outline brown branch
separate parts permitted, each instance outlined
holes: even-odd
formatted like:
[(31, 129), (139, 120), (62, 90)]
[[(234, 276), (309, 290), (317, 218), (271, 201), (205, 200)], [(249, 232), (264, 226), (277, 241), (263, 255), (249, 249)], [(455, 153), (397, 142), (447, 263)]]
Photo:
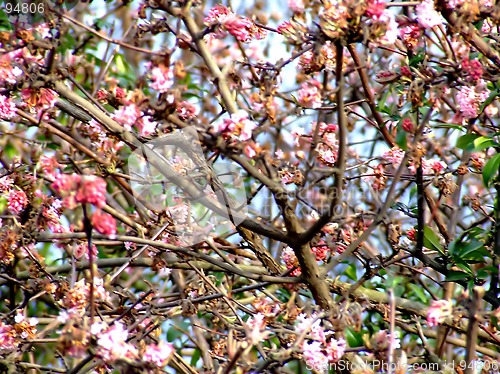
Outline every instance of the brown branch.
[(396, 144), (395, 140), (389, 132), (379, 111), (377, 110), (374, 97), (370, 87), (368, 77), (365, 69), (362, 65), (358, 54), (356, 50), (354, 45), (351, 44), (347, 47), (353, 60), (361, 80), (365, 95), (367, 99), (367, 103), (378, 125), (378, 129), (382, 134), (387, 144), (391, 147), (395, 146)]
[[(359, 287), (349, 296), (358, 302), (363, 302), (369, 301), (368, 309), (377, 311), (386, 315), (388, 303), (390, 302), (388, 293), (370, 289), (363, 287)], [(411, 314), (426, 319), (429, 307), (421, 303), (398, 297), (394, 297), (394, 303), (397, 311), (407, 314)], [(345, 295), (352, 285), (349, 283), (342, 282), (337, 279), (329, 280), (330, 291), (340, 295)], [(461, 333), (466, 333), (466, 328), (464, 325), (459, 323), (451, 317), (447, 317), (441, 324)], [(482, 339), (500, 347), (500, 344), (497, 339), (482, 331), (477, 335)]]
[(469, 311), (469, 317), (467, 330), (466, 335), (466, 355), (465, 360), (467, 365), (464, 374), (472, 374), (476, 372), (474, 365), (474, 363), (476, 352), (477, 339), (479, 331), (479, 320), (478, 313), (480, 312), (482, 300), (485, 292), (484, 288), (476, 285), (473, 289), (473, 293), (471, 303), (471, 307)]
[[(239, 275), (247, 278), (265, 282), (282, 283), (297, 283), (300, 278), (290, 277), (279, 277), (253, 273), (243, 270), (243, 265), (239, 265), (235, 267), (208, 255), (203, 253), (198, 253), (190, 248), (180, 247), (158, 241), (151, 240), (132, 236), (116, 235), (112, 239), (122, 242), (131, 242), (152, 247), (162, 250), (178, 253), (184, 256), (191, 257), (196, 259), (205, 261), (219, 268), (219, 271), (225, 271)], [(86, 239), (85, 233), (58, 234), (40, 233), (36, 239), (41, 242), (51, 242), (60, 239)], [(99, 239), (110, 239), (104, 235), (95, 234), (92, 238)], [(128, 258), (119, 265), (130, 262), (130, 258)], [(139, 259), (134, 260), (138, 261)]]
[(76, 25), (82, 28), (91, 33), (97, 37), (106, 41), (113, 44), (120, 45), (121, 47), (129, 49), (138, 52), (151, 55), (161, 56), (165, 57), (167, 53), (163, 52), (157, 52), (135, 46), (121, 41), (116, 39), (110, 38), (100, 33), (92, 28), (65, 14), (59, 14), (64, 18)]
[(500, 66), (500, 57), (499, 53), (483, 40), (474, 26), (475, 25), (461, 23), (455, 11), (449, 7), (445, 0), (438, 0), (436, 3), (436, 9), (439, 10), (450, 26), (461, 34), (463, 38), (482, 54), (492, 61), (497, 68)]
[(337, 111), (338, 133), (338, 154), (335, 166), (335, 183), (333, 187), (333, 191), (334, 195), (330, 204), (329, 210), (325, 213), (311, 226), (309, 230), (304, 233), (299, 235), (299, 243), (303, 244), (308, 242), (329, 222), (336, 212), (334, 211), (339, 207), (343, 208), (341, 204), (343, 194), (345, 167), (346, 169), (347, 145), (347, 120), (344, 103), (344, 84), (343, 61), (343, 52), (344, 48), (339, 40), (336, 44), (336, 101)]
[[(127, 131), (119, 124), (86, 100), (68, 88), (61, 82), (56, 82), (53, 87), (61, 96), (69, 100), (85, 111), (103, 126), (111, 133), (119, 138), (133, 149), (139, 148), (158, 171), (169, 178), (170, 181), (180, 187), (187, 195), (197, 199), (205, 206), (218, 214), (223, 216), (227, 214), (227, 208), (217, 200), (205, 195), (200, 196), (200, 192), (198, 188), (174, 171), (170, 165), (164, 160), (162, 156), (144, 145), (132, 132)], [(238, 212), (232, 212), (234, 218), (241, 222), (242, 226), (252, 231), (276, 240), (284, 241), (286, 237), (282, 232), (272, 227), (266, 226), (255, 220), (244, 216)]]

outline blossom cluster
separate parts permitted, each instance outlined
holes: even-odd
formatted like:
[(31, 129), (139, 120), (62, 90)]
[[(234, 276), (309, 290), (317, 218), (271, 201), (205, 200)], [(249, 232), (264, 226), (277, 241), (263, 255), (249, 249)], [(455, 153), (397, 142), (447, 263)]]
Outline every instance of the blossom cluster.
[[(298, 260), (293, 249), (287, 246), (283, 249), (281, 257), (285, 264), (288, 269), (296, 268), (289, 274), (292, 276), (299, 276), (301, 273), (300, 265)], [(327, 257), (331, 252), (331, 248), (324, 240), (320, 240), (316, 245), (311, 245), (311, 252), (314, 254), (316, 261), (326, 261)], [(335, 243), (336, 249), (340, 254), (342, 250), (339, 250), (338, 246), (343, 246), (344, 244), (340, 243)]]
[[(390, 163), (394, 169), (399, 168), (404, 158), (404, 151), (396, 146), (382, 154), (382, 158), (386, 161)], [(443, 161), (437, 160), (422, 159), (421, 162), (422, 164), (423, 174), (428, 175), (438, 174), (442, 172), (447, 166)], [(417, 169), (415, 162), (411, 162), (408, 168), (411, 173), (415, 174)]]
[(468, 86), (463, 86), (458, 90), (457, 95), (457, 100), (461, 113), (465, 119), (469, 119), (478, 117), (479, 112), (479, 108), (482, 103), (487, 99), (490, 93), (483, 82), (474, 87)]
[(34, 339), (37, 332), (36, 326), (39, 324), (37, 318), (26, 318), (22, 311), (20, 309), (14, 318), (14, 324), (4, 323), (4, 321), (0, 320), (0, 351), (4, 353), (15, 350), (24, 341)]
[(247, 141), (251, 138), (253, 130), (256, 128), (257, 124), (248, 118), (248, 113), (243, 110), (239, 110), (231, 115), (230, 118), (226, 118), (221, 122), (214, 124), (214, 130), (218, 133), (222, 134), (223, 137), (227, 139), (235, 139), (242, 142)]
[(9, 98), (5, 96), (0, 94), (0, 120), (4, 120), (11, 119), (15, 114), (16, 107), (13, 101)]
[(434, 327), (443, 322), (445, 318), (451, 316), (452, 310), (452, 305), (450, 300), (433, 300), (430, 307), (428, 308), (427, 315), (427, 322), (430, 327)]
[[(67, 290), (60, 301), (60, 305), (65, 309), (60, 314), (59, 319), (64, 322), (73, 318), (81, 318), (85, 313), (86, 309), (89, 305), (90, 295), (90, 284), (83, 278), (76, 282), (73, 287)], [(105, 288), (102, 279), (96, 277), (94, 280), (94, 298), (96, 302), (105, 302), (110, 300), (110, 296), (108, 292)]]
[(324, 329), (322, 325), (322, 319), (315, 315), (308, 316), (305, 314), (301, 314), (297, 317), (296, 324), (296, 330), (299, 335), (303, 333), (308, 333), (308, 338), (302, 342), (301, 347), (303, 350), (303, 358), (308, 365), (316, 368), (327, 367), (328, 363), (334, 363), (341, 359), (345, 352), (347, 346), (346, 341), (342, 338), (334, 339), (334, 331)]
[(56, 176), (56, 180), (51, 185), (55, 192), (63, 197), (63, 206), (70, 209), (74, 209), (78, 203), (89, 203), (101, 208), (106, 205), (106, 181), (100, 177), (87, 175), (85, 177), (78, 174), (65, 174), (61, 173)]
[(216, 38), (222, 38), (226, 37), (228, 33), (234, 36), (239, 41), (244, 42), (248, 42), (254, 39), (263, 39), (266, 35), (265, 30), (259, 27), (251, 20), (245, 17), (234, 14), (229, 8), (219, 4), (209, 10), (207, 17), (204, 20), (206, 26), (213, 27), (220, 27), (215, 33)]
[(56, 175), (55, 181), (51, 185), (54, 190), (63, 198), (62, 204), (65, 208), (74, 209), (80, 203), (84, 204), (86, 203), (91, 204), (97, 207), (91, 218), (91, 221), (94, 228), (103, 234), (112, 235), (116, 234), (116, 221), (111, 215), (102, 211), (106, 204), (106, 181), (102, 178), (96, 176), (88, 175), (82, 176), (78, 174), (63, 174), (61, 173)]
[(133, 127), (136, 128), (141, 136), (147, 136), (152, 134), (156, 131), (157, 123), (153, 121), (151, 117), (144, 114), (137, 105), (133, 103), (128, 104), (123, 106), (116, 111), (113, 115), (113, 119), (123, 126), (126, 131), (131, 131)]
[(295, 138), (295, 144), (302, 149), (307, 144), (311, 144), (316, 141), (316, 146), (315, 150), (317, 155), (317, 158), (323, 166), (331, 167), (335, 165), (338, 155), (338, 140), (336, 135), (337, 129), (337, 125), (333, 124), (327, 124), (321, 121), (319, 125), (313, 121), (310, 132), (306, 133), (301, 129), (297, 129), (293, 134)]
[(339, 1), (325, 1), (324, 6), (320, 14), (320, 26), (322, 31), (331, 39), (336, 39), (353, 35), (361, 28), (365, 28), (367, 34), (370, 35), (375, 42), (381, 44), (394, 44), (398, 35), (398, 23), (396, 22), (394, 14), (385, 8), (385, 3), (379, 0), (370, 0), (355, 2), (341, 0)]
[(9, 176), (5, 176), (0, 178), (0, 196), (7, 200), (7, 208), (12, 214), (17, 215), (27, 207), (28, 203), (28, 198), (24, 190), (15, 184), (13, 179)]

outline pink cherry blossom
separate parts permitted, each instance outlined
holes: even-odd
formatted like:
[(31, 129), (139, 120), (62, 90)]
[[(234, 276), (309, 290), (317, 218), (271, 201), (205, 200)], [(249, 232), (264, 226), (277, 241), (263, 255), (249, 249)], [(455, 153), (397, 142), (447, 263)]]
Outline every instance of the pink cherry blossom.
[(41, 88), (39, 92), (39, 96), (38, 105), (41, 109), (48, 109), (54, 107), (55, 103), (56, 103), (59, 96), (56, 92), (51, 89)]
[(466, 0), (448, 0), (447, 3), (447, 7), (449, 7), (451, 9), (456, 9), (454, 8), (458, 7), (466, 2)]
[[(422, 164), (422, 170), (424, 175), (436, 174), (439, 173), (445, 169), (447, 165), (443, 162), (442, 161), (432, 160), (423, 159), (421, 160)], [(416, 174), (416, 168), (414, 163), (409, 164), (409, 169), (411, 173)]]
[(303, 0), (288, 0), (288, 6), (290, 10), (295, 13), (303, 13), (305, 9), (305, 4), (304, 6)]
[(434, 6), (434, 0), (424, 0), (414, 8), (416, 9), (417, 20), (421, 27), (426, 29), (443, 24), (444, 20), (441, 14), (437, 12)]
[(89, 203), (101, 208), (106, 205), (106, 182), (103, 178), (95, 176), (87, 175), (81, 177), (78, 190), (75, 197), (76, 201), (83, 203)]
[(49, 177), (53, 179), (55, 179), (58, 173), (57, 169), (61, 167), (55, 156), (49, 156), (45, 155), (40, 158), (40, 169)]
[(254, 25), (252, 21), (248, 18), (242, 17), (232, 16), (234, 17), (228, 17), (225, 22), (224, 26), (229, 33), (234, 36), (238, 40), (242, 42), (248, 42), (252, 40), (253, 34), (253, 29)]
[(429, 327), (434, 327), (441, 323), (446, 317), (451, 316), (452, 310), (452, 306), (451, 301), (447, 300), (433, 300), (428, 310), (427, 315), (427, 322)]
[(20, 49), (9, 53), (5, 53), (0, 56), (0, 80), (2, 87), (6, 83), (15, 84), (19, 76), (23, 75), (23, 71), (17, 66), (13, 64), (15, 60), (19, 58), (22, 53)]
[(7, 204), (9, 210), (14, 214), (18, 214), (23, 210), (25, 209), (28, 204), (28, 200), (26, 195), (24, 191), (17, 189), (12, 189), (9, 193), (7, 197)]
[(16, 115), (16, 107), (15, 105), (10, 98), (8, 98), (5, 96), (0, 94), (0, 120), (4, 119), (10, 119)]
[(4, 324), (3, 321), (0, 321), (0, 350), (12, 350), (16, 349), (19, 343), (19, 342), (16, 338), (16, 332), (13, 326)]
[(277, 31), (290, 43), (295, 44), (299, 44), (303, 42), (303, 39), (307, 32), (306, 26), (294, 20), (290, 22), (286, 21), (282, 23), (278, 26)]
[(412, 120), (409, 118), (404, 118), (402, 122), (402, 127), (404, 131), (411, 133), (414, 131), (415, 127)]
[(4, 176), (0, 178), (0, 193), (4, 193), (10, 191), (14, 183), (13, 179), (9, 176)]
[(176, 224), (183, 224), (187, 222), (190, 215), (189, 209), (188, 205), (184, 204), (185, 203), (181, 203), (176, 205), (167, 207), (167, 211), (172, 219), (175, 223)]
[(320, 52), (324, 60), (325, 68), (326, 70), (330, 71), (334, 71), (336, 66), (336, 52), (335, 47), (331, 41), (327, 41), (322, 47)]
[(24, 103), (28, 105), (31, 109), (32, 107), (42, 111), (52, 108), (56, 103), (59, 96), (56, 92), (50, 89), (43, 88), (37, 89), (29, 88), (25, 88), (21, 90), (21, 97)]
[(93, 226), (96, 230), (102, 234), (107, 235), (116, 235), (116, 221), (113, 216), (109, 214), (104, 212), (100, 209), (98, 209), (91, 215), (91, 222)]
[(397, 22), (394, 14), (390, 11), (385, 9), (377, 20), (377, 22), (382, 23), (386, 25), (386, 30), (384, 34), (377, 39), (377, 42), (384, 44), (391, 44), (395, 43), (399, 34), (399, 26)]
[(136, 122), (135, 126), (138, 130), (139, 131), (139, 135), (144, 136), (148, 136), (156, 132), (156, 129), (158, 125), (158, 123), (152, 120), (153, 119), (149, 116), (145, 116), (141, 118)]
[[(82, 243), (73, 248), (73, 254), (76, 259), (80, 259), (84, 256), (87, 260), (89, 259), (89, 255), (88, 244), (86, 243)], [(96, 258), (98, 254), (98, 250), (96, 246), (92, 243), (92, 255), (95, 259)]]
[(209, 10), (207, 17), (204, 20), (205, 24), (210, 25), (219, 24), (223, 24), (226, 20), (229, 17), (233, 14), (230, 10), (230, 9), (220, 4), (218, 4)]
[(299, 59), (299, 67), (306, 73), (313, 70), (316, 64), (314, 52), (310, 50), (301, 55)]
[(51, 186), (63, 199), (63, 205), (67, 208), (72, 209), (76, 207), (77, 203), (75, 196), (77, 190), (80, 182), (81, 176), (77, 174), (57, 174), (55, 180)]
[(112, 326), (105, 331), (100, 333), (97, 342), (98, 347), (97, 354), (105, 360), (113, 362), (120, 359), (133, 359), (138, 357), (138, 351), (134, 346), (127, 342), (128, 332), (124, 325), (119, 322), (115, 322)]
[(303, 355), (304, 359), (308, 366), (314, 368), (315, 371), (323, 372), (327, 368), (328, 362), (328, 358), (323, 351), (323, 344), (318, 341), (311, 341), (308, 343), (304, 344), (303, 349)]
[(176, 108), (176, 112), (179, 117), (184, 120), (188, 120), (193, 119), (196, 115), (196, 108), (193, 104), (188, 101), (180, 101), (182, 102), (178, 102)]
[(301, 84), (301, 88), (298, 92), (298, 100), (299, 104), (306, 108), (317, 108), (321, 107), (322, 103), (322, 99), (320, 89), (321, 91), (321, 83), (315, 79), (311, 79)]
[(394, 147), (390, 150), (382, 154), (382, 157), (387, 161), (391, 162), (394, 168), (398, 168), (400, 165), (404, 157), (404, 151), (399, 148), (398, 146)]
[(366, 15), (371, 18), (375, 19), (379, 19), (382, 15), (385, 9), (385, 4), (383, 1), (377, 0), (368, 0), (367, 3), (368, 6), (365, 12)]
[(247, 338), (250, 338), (250, 344), (254, 345), (261, 342), (266, 339), (267, 339), (271, 332), (265, 330), (266, 324), (265, 317), (262, 313), (258, 313), (248, 319), (248, 321), (243, 323), (243, 326), (246, 332)]
[(479, 82), (483, 74), (484, 70), (484, 69), (481, 63), (478, 59), (468, 60), (470, 59), (463, 59), (461, 65), (461, 70), (468, 75), (464, 78), (468, 81), (472, 83), (476, 83)]
[(281, 254), (282, 259), (285, 263), (287, 269), (291, 269), (295, 267), (298, 267), (289, 275), (294, 276), (299, 276), (301, 273), (298, 260), (292, 248), (288, 247), (283, 248), (282, 255)]
[(243, 152), (247, 157), (252, 158), (256, 156), (259, 149), (255, 143), (256, 142), (250, 141), (244, 144)]
[(142, 356), (142, 361), (149, 362), (159, 367), (162, 367), (166, 365), (168, 361), (175, 351), (173, 345), (164, 341), (160, 340), (159, 344), (151, 344), (147, 345), (144, 352)]
[(241, 141), (245, 141), (250, 139), (253, 131), (256, 126), (255, 122), (251, 121), (248, 117), (248, 113), (244, 110), (240, 110), (231, 115), (229, 119), (225, 118), (221, 124), (220, 122), (213, 127), (216, 131), (221, 133), (227, 138), (231, 137)]
[(346, 347), (346, 342), (344, 339), (340, 338), (338, 340), (334, 339), (329, 340), (326, 345), (326, 350), (328, 359), (330, 363), (337, 362), (344, 355)]
[(155, 90), (162, 93), (167, 92), (172, 86), (174, 82), (173, 80), (174, 76), (173, 71), (169, 67), (162, 64), (154, 67), (151, 63), (147, 63), (147, 68), (151, 69), (151, 76), (152, 82), (150, 86)]
[(314, 253), (317, 261), (321, 261), (325, 260), (330, 249), (326, 243), (326, 242), (322, 240), (316, 245), (311, 247), (312, 252)]
[(486, 100), (490, 93), (483, 83), (475, 87), (463, 86), (458, 90), (457, 95), (457, 99), (459, 106), (460, 111), (464, 118), (469, 119), (477, 117), (479, 113), (478, 112), (480, 105)]
[(219, 4), (209, 10), (208, 14), (204, 21), (207, 26), (222, 26), (224, 30), (218, 30), (214, 35), (218, 38), (222, 38), (226, 36), (226, 31), (238, 40), (242, 42), (250, 42), (253, 38), (260, 39), (264, 38), (266, 34), (265, 30), (258, 27), (248, 18), (236, 15), (228, 8)]
[(319, 143), (316, 148), (317, 156), (319, 160), (323, 163), (328, 166), (334, 166), (336, 162), (338, 155), (338, 142), (336, 136), (334, 132), (329, 132), (322, 136), (323, 141)]
[[(42, 211), (42, 215), (46, 221), (48, 227), (52, 232), (57, 233), (62, 233), (67, 231), (65, 227), (61, 223), (60, 219), (60, 215), (56, 207), (57, 203), (54, 203), (52, 207), (43, 206)], [(61, 201), (56, 201), (59, 202)]]
[(406, 233), (407, 236), (409, 240), (415, 242), (416, 240), (417, 232), (415, 228), (410, 228)]
[(136, 123), (138, 119), (141, 115), (140, 109), (134, 104), (133, 104), (123, 106), (115, 112), (112, 116), (113, 119), (120, 124), (123, 125), (126, 130), (130, 131)]

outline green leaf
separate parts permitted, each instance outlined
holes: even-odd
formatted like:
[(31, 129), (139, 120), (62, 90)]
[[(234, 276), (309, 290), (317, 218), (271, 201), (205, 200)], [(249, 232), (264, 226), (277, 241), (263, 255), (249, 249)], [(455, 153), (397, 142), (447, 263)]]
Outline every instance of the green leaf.
[(446, 276), (445, 281), (450, 282), (458, 281), (467, 279), (471, 276), (466, 273), (459, 271), (449, 271), (449, 272)]
[(476, 226), (477, 227), (473, 227), (467, 230), (467, 237), (472, 238), (470, 239), (477, 238), (481, 238), (485, 234), (486, 230), (480, 227)]
[(456, 255), (462, 259), (469, 259), (469, 256), (477, 253), (478, 254), (482, 257), (486, 257), (484, 256), (490, 257), (490, 253), (486, 250), (483, 243), (479, 241), (472, 241), (466, 245)]
[(486, 279), (491, 277), (492, 275), (497, 273), (497, 268), (493, 266), (486, 266), (486, 267), (479, 269), (475, 274), (477, 278), (482, 279)]
[(8, 201), (6, 196), (0, 196), (0, 213), (1, 213), (7, 208), (8, 202)]
[(13, 158), (14, 156), (18, 155), (18, 149), (11, 143), (9, 142), (5, 145), (4, 152), (9, 158)]
[(383, 96), (382, 96), (377, 105), (377, 109), (382, 112), (383, 112), (389, 115), (389, 116), (393, 114), (392, 113), (388, 106), (385, 104), (388, 100), (388, 98), (390, 94), (390, 90), (389, 89), (385, 89), (384, 92)]
[(193, 352), (190, 364), (191, 366), (196, 367), (196, 366), (198, 362), (201, 357), (201, 352), (197, 347)]
[(408, 65), (411, 67), (416, 67), (424, 60), (425, 56), (425, 54), (421, 48), (420, 51), (409, 60)]
[(399, 128), (399, 129), (396, 136), (396, 143), (402, 150), (406, 151), (407, 149), (407, 133), (401, 128)]
[(474, 148), (474, 143), (473, 143), (475, 139), (480, 137), (479, 135), (473, 134), (465, 134), (460, 137), (457, 141), (456, 146), (461, 149), (466, 149), (470, 151)]
[(345, 330), (345, 336), (348, 343), (349, 347), (353, 348), (356, 347), (361, 347), (365, 345), (363, 338), (363, 333), (354, 331), (352, 328), (348, 327)]
[(466, 131), (465, 130), (464, 126), (455, 124), (442, 123), (444, 124), (441, 124), (433, 126), (433, 127), (437, 129), (438, 128), (446, 128), (458, 130), (462, 132)]
[(496, 175), (499, 169), (500, 165), (500, 153), (496, 153), (491, 159), (487, 161), (483, 168), (483, 181), (486, 187), (488, 187), (490, 182)]
[(357, 272), (356, 271), (357, 269), (355, 264), (351, 263), (349, 265), (344, 272), (344, 276), (345, 275), (350, 279), (354, 281), (358, 280)]
[(474, 147), (473, 152), (477, 152), (481, 151), (490, 147), (494, 147), (499, 146), (499, 144), (491, 139), (490, 137), (480, 136), (473, 141)]
[(484, 249), (484, 243), (477, 240), (473, 239), (469, 242), (463, 240), (459, 241), (453, 241), (448, 247), (448, 252), (452, 259), (461, 260), (468, 259), (468, 255), (482, 248)]
[(479, 112), (482, 113), (485, 107), (492, 103), (499, 94), (500, 92), (497, 88), (496, 90), (492, 91), (488, 98), (485, 100), (483, 104), (482, 103), (479, 109)]
[(0, 12), (0, 31), (11, 31), (12, 29), (12, 24), (8, 18), (6, 12)]
[(184, 334), (180, 331), (173, 327), (172, 327), (168, 329), (166, 334), (167, 340), (168, 342), (172, 342), (177, 339), (183, 336)]
[(465, 262), (460, 261), (455, 263), (455, 266), (462, 270), (466, 273), (470, 275), (471, 277), (473, 274), (473, 273), (470, 265), (466, 262)]
[(129, 70), (129, 66), (121, 54), (117, 54), (115, 57), (115, 61), (117, 70), (119, 74), (125, 75), (127, 74)]
[(432, 228), (428, 226), (424, 226), (424, 243), (423, 243), (425, 247), (439, 252), (440, 254), (445, 255), (444, 249), (440, 242), (438, 235), (434, 232)]
[[(390, 108), (386, 105), (385, 105), (381, 108), (381, 112), (382, 112), (390, 116), (392, 115), (392, 112)], [(386, 98), (385, 96), (384, 99)]]
[(416, 295), (422, 302), (427, 302), (428, 298), (425, 293), (423, 287), (413, 283), (409, 283), (408, 285), (409, 287)]
[(414, 184), (410, 190), (409, 196), (408, 205), (410, 204), (413, 198), (417, 196), (417, 186), (415, 185)]

